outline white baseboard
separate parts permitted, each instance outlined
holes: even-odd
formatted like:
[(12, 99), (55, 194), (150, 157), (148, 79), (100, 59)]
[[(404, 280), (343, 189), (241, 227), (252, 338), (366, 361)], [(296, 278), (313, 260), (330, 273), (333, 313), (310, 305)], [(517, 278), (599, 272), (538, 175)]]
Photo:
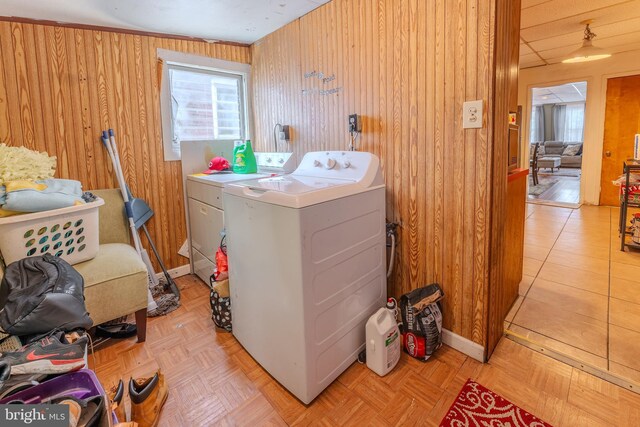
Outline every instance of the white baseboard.
[(442, 333), (442, 337), (443, 343), (459, 351), (476, 360), (484, 363), (484, 347), (470, 340), (443, 328)]
[[(168, 270), (169, 275), (174, 279), (183, 276), (190, 274), (190, 266), (191, 265), (187, 264), (182, 266)], [(156, 277), (159, 279), (164, 277), (164, 275), (161, 271), (161, 273), (156, 273)]]

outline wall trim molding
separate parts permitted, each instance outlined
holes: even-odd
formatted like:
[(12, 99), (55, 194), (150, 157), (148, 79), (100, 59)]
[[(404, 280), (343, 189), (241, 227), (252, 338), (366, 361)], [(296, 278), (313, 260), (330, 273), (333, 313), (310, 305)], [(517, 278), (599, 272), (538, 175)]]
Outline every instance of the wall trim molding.
[(114, 27), (95, 25), (63, 22), (11, 16), (0, 16), (0, 21), (24, 23), (29, 24), (69, 28), (76, 29), (97, 31), (112, 32), (118, 33), (153, 37), (200, 42), (212, 44), (219, 44), (244, 47), (250, 47), (250, 44), (238, 42), (221, 40), (210, 40), (198, 37), (156, 32)]
[(480, 362), (485, 363), (485, 348), (479, 344), (443, 328), (442, 333), (442, 339), (443, 343), (455, 349)]
[[(168, 270), (169, 275), (174, 279), (180, 277), (190, 274), (190, 266), (191, 265), (187, 264)], [(161, 271), (160, 273), (156, 273), (156, 278), (160, 279), (164, 278), (164, 275)]]

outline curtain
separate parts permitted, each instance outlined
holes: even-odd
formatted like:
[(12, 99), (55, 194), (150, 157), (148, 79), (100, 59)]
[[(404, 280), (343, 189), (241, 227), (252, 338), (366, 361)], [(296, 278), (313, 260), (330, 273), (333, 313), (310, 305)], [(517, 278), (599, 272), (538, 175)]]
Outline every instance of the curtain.
[(530, 127), (530, 133), (529, 142), (532, 144), (536, 142), (544, 142), (544, 113), (542, 104), (537, 106), (533, 106), (532, 111)]
[(565, 141), (565, 131), (566, 105), (553, 105), (553, 140), (558, 141)]
[(564, 129), (563, 131), (564, 137), (563, 141), (568, 142), (572, 142), (576, 141), (583, 142), (584, 125), (585, 103), (574, 103), (572, 104), (567, 104), (566, 106), (564, 122)]

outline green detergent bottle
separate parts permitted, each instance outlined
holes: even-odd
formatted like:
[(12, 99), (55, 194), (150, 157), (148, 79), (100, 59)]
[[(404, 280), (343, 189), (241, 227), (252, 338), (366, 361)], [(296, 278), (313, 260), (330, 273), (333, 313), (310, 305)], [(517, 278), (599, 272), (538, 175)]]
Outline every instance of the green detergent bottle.
[(246, 142), (237, 142), (234, 148), (233, 161), (233, 172), (240, 174), (248, 174), (257, 172), (257, 166), (255, 156), (251, 146), (251, 141), (247, 140)]

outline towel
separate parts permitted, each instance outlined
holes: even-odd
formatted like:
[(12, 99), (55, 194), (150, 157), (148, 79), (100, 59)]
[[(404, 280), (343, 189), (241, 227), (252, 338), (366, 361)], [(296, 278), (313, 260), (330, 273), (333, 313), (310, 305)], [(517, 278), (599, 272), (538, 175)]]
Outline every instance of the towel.
[(23, 212), (15, 212), (3, 209), (4, 208), (0, 208), (0, 218), (3, 218), (15, 215), (21, 214)]
[(82, 197), (82, 187), (80, 182), (72, 180), (60, 179), (48, 179), (36, 181), (11, 181), (5, 183), (6, 190), (5, 203), (2, 209), (18, 212), (38, 212), (68, 207), (80, 204), (84, 204)]

